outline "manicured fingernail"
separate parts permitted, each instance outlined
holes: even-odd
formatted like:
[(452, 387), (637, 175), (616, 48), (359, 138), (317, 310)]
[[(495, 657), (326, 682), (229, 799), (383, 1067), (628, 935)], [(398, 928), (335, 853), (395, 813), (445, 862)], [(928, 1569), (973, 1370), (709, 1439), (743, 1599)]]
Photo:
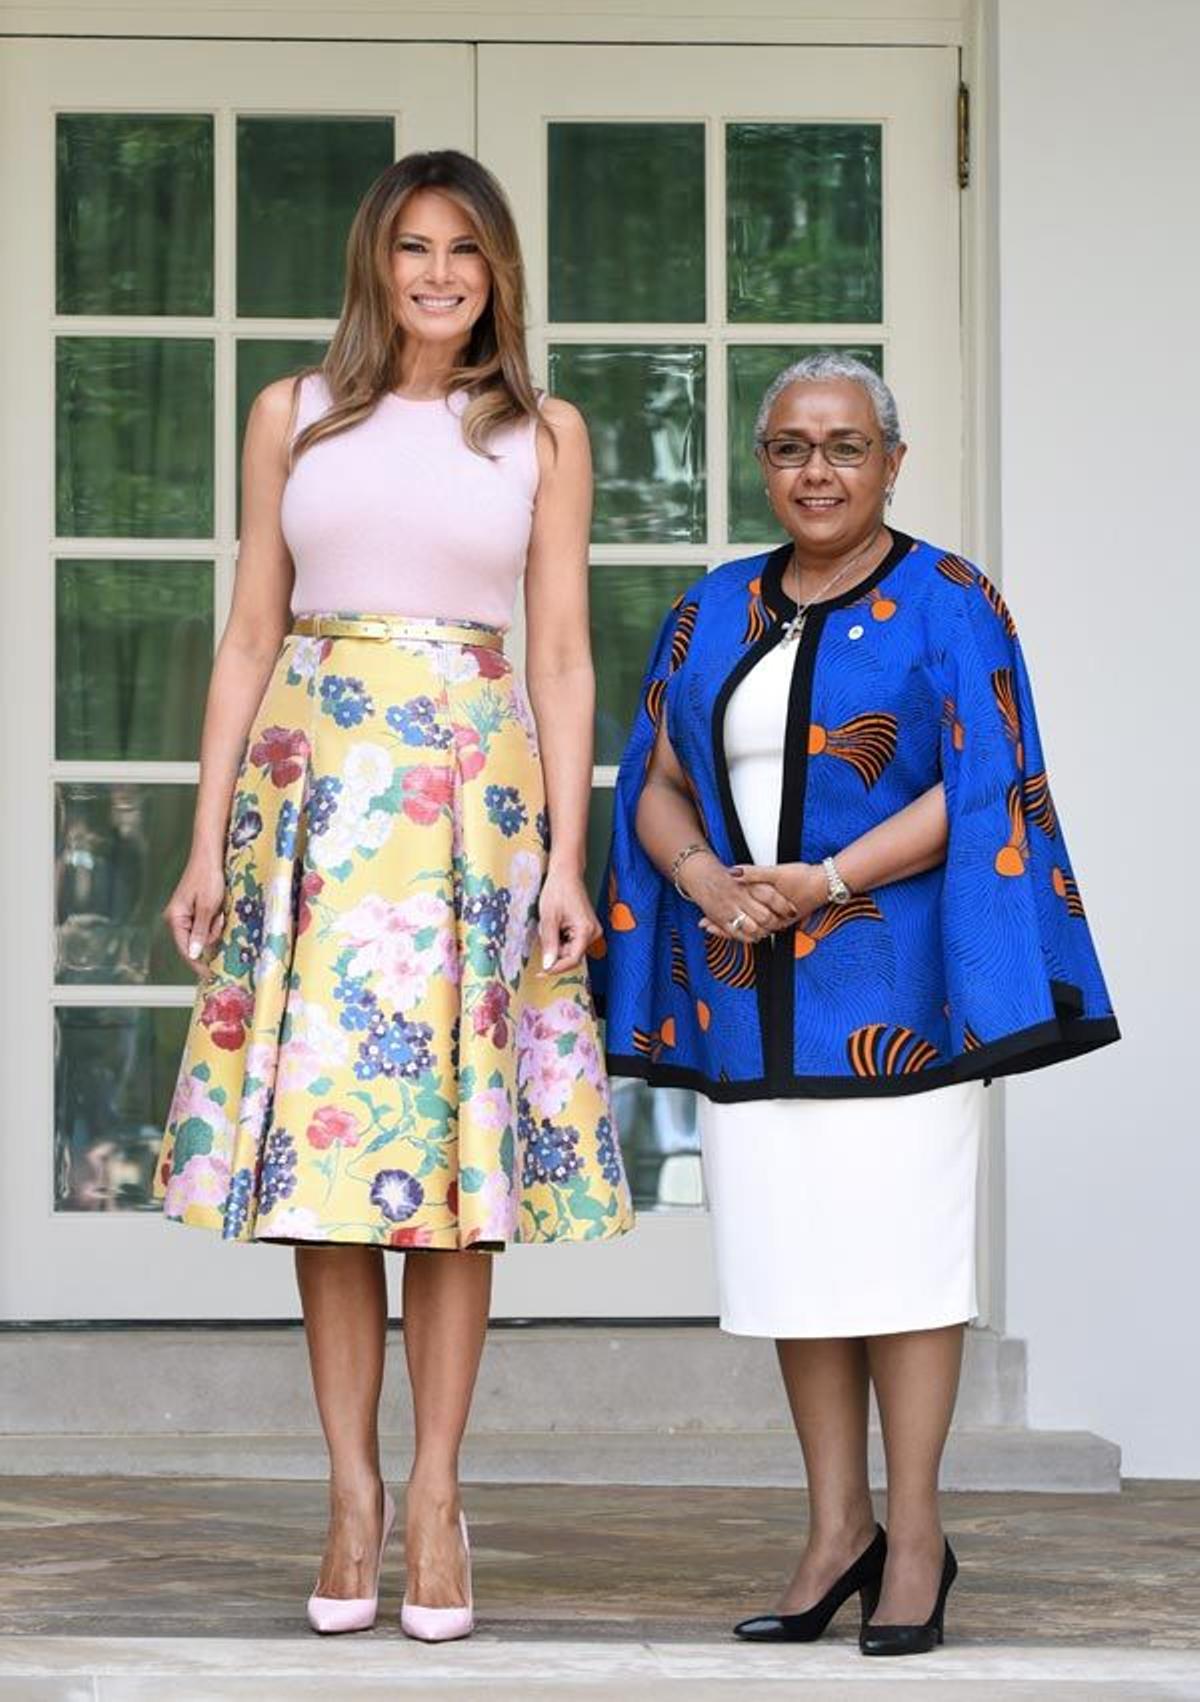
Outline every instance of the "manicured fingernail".
[(733, 866), (730, 871), (731, 875), (735, 878), (742, 878), (744, 874), (743, 868), (739, 866)]
[(543, 952), (542, 961), (542, 966), (543, 970), (547, 970), (553, 962), (555, 955), (552, 950), (548, 949)]
[(194, 961), (200, 957), (202, 949), (201, 941), (194, 939), (189, 942), (188, 951), (189, 959)]

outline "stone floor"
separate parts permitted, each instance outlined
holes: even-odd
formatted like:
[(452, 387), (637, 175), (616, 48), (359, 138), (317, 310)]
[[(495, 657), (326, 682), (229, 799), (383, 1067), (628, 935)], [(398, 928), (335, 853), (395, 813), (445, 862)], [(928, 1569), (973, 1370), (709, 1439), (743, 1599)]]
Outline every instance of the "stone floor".
[(1200, 1697), (1200, 1484), (1136, 1483), (1116, 1496), (961, 1494), (946, 1496), (946, 1521), (963, 1569), (948, 1610), (948, 1644), (933, 1657), (901, 1663), (863, 1663), (854, 1644), (854, 1612), (848, 1607), (821, 1644), (810, 1649), (746, 1649), (727, 1635), (733, 1618), (770, 1602), (804, 1531), (803, 1495), (770, 1490), (479, 1485), (468, 1490), (479, 1628), (470, 1643), (435, 1650), (412, 1646), (399, 1634), (400, 1548), (395, 1542), (386, 1565), (379, 1627), (367, 1637), (320, 1641), (306, 1632), (302, 1603), (312, 1583), (323, 1528), (323, 1492), (317, 1485), (276, 1481), (6, 1478), (0, 1481), (0, 1699), (188, 1699), (395, 1695), (398, 1689), (439, 1695), (659, 1696), (831, 1695), (847, 1702), (882, 1683), (926, 1686), (939, 1697)]

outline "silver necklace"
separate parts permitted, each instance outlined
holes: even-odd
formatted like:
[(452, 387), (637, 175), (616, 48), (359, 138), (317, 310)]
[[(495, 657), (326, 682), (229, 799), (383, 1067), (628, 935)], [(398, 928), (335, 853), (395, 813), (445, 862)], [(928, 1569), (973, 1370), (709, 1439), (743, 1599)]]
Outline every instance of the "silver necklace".
[[(853, 556), (803, 604), (797, 599), (797, 613), (784, 623), (782, 645), (796, 642), (802, 637), (807, 617), (814, 604), (821, 602), (851, 569), (867, 555), (877, 542), (883, 528), (882, 523), (866, 545)], [(799, 591), (799, 570), (793, 550), (789, 565), (796, 567), (797, 590)]]

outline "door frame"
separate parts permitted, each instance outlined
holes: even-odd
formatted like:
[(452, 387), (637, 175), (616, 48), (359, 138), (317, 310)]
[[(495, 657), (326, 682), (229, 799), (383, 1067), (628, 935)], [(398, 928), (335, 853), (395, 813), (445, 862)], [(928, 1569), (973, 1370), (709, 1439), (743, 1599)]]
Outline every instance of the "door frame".
[[(752, 19), (731, 10), (728, 0), (665, 0), (652, 17), (641, 15), (634, 26), (639, 43), (852, 44), (948, 46), (958, 50), (964, 79), (971, 89), (971, 180), (960, 201), (961, 327), (963, 398), (963, 549), (1002, 580), (999, 478), (999, 242), (996, 167), (996, 91), (997, 57), (995, 0), (936, 0), (917, 11), (910, 0), (849, 0), (832, 21), (822, 0), (763, 0)], [(427, 40), (428, 14), (250, 5), (233, 14), (216, 0), (190, 0), (154, 13), (152, 38), (145, 33), (145, 13), (97, 0), (39, 0), (35, 5), (1, 2), (0, 37), (102, 40), (136, 33), (142, 39), (240, 40), (258, 37), (291, 43), (365, 40), (414, 44)], [(460, 43), (630, 40), (631, 26), (626, 8), (615, 0), (588, 0), (588, 10), (564, 15), (560, 0), (530, 0), (519, 15), (475, 10), (478, 0), (447, 0), (439, 9), (439, 40)], [(985, 1215), (980, 1251), (982, 1321), (1002, 1330), (1005, 1306), (1004, 1116), (1002, 1083), (995, 1086), (986, 1156)], [(13, 469), (24, 446), (22, 424), (8, 408), (0, 412), (0, 464)], [(0, 594), (9, 632), (30, 616), (29, 601), (7, 577)], [(0, 678), (0, 700), (9, 728), (22, 726), (16, 677)], [(275, 1308), (257, 1276), (255, 1317), (294, 1315), (290, 1288)], [(81, 1317), (80, 1309), (66, 1295), (38, 1308), (39, 1317)], [(596, 1281), (603, 1288), (606, 1246), (578, 1249), (577, 1259), (597, 1264)], [(672, 1315), (673, 1293), (662, 1293), (663, 1315)], [(0, 1247), (0, 1295), (5, 1290), (5, 1251)], [(241, 1257), (262, 1256), (263, 1249), (243, 1249)], [(1, 303), (12, 279), (0, 280)], [(10, 374), (29, 369), (10, 360)]]

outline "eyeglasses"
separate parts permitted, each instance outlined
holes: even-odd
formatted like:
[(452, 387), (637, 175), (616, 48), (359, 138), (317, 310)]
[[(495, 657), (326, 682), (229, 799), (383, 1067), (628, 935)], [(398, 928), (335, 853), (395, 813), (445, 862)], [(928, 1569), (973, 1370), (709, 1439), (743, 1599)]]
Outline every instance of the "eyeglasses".
[(780, 469), (796, 469), (806, 466), (816, 451), (820, 450), (828, 466), (836, 469), (863, 465), (875, 440), (858, 436), (838, 436), (815, 443), (803, 438), (780, 436), (762, 441), (758, 446), (771, 466)]

